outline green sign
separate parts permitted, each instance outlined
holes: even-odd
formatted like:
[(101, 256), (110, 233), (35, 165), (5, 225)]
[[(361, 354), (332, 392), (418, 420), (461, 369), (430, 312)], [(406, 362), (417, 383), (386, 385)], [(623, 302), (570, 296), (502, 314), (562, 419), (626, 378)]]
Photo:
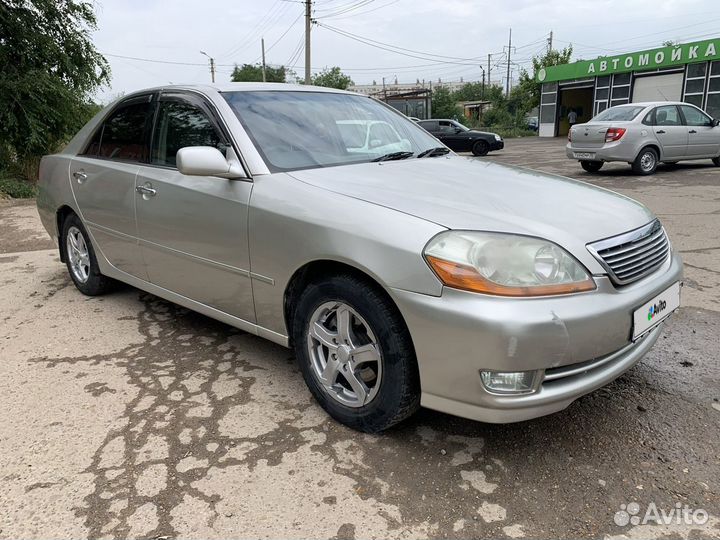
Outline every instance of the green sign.
[(540, 69), (536, 74), (536, 81), (541, 82), (547, 82), (594, 77), (610, 74), (653, 69), (661, 67), (676, 66), (697, 62), (720, 59), (720, 38), (673, 46), (664, 47), (614, 56), (602, 57), (595, 59), (548, 67)]

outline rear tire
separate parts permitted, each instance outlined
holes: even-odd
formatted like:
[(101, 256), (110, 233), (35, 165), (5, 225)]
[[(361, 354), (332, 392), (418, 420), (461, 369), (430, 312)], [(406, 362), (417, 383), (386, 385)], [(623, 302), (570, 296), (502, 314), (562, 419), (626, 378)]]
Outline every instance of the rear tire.
[(479, 140), (474, 143), (472, 148), (472, 152), (474, 156), (486, 156), (489, 150), (489, 144), (485, 141)]
[(336, 420), (354, 429), (372, 433), (382, 431), (412, 415), (420, 407), (420, 382), (415, 353), (407, 327), (393, 303), (375, 287), (351, 274), (344, 274), (323, 279), (307, 286), (299, 298), (292, 326), (292, 332), (297, 361), (309, 390), (326, 412)]
[(590, 173), (596, 173), (602, 168), (604, 163), (600, 161), (595, 161), (581, 160), (580, 163), (582, 168), (586, 171)]
[(70, 214), (63, 222), (61, 241), (63, 246), (67, 268), (71, 278), (77, 289), (82, 293), (89, 296), (101, 295), (112, 290), (117, 282), (101, 274), (89, 235), (79, 218), (74, 214)]
[(634, 173), (638, 175), (648, 175), (652, 174), (656, 171), (658, 163), (658, 153), (653, 147), (644, 147), (639, 153), (631, 166)]

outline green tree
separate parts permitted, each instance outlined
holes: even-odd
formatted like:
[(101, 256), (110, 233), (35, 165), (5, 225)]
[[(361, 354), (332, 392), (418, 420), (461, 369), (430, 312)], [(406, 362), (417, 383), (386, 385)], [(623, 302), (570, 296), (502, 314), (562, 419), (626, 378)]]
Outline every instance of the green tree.
[[(262, 64), (244, 64), (241, 66), (235, 65), (231, 77), (231, 81), (236, 82), (262, 82)], [(274, 67), (266, 66), (266, 82), (286, 82), (286, 74), (284, 66)]]
[(107, 61), (96, 49), (89, 36), (96, 27), (94, 2), (82, 0), (4, 0), (0, 9), (0, 154), (21, 161), (53, 151), (84, 124), (94, 109), (89, 103), (89, 96), (101, 85), (108, 82), (110, 71)]
[(517, 110), (522, 109), (526, 112), (539, 105), (540, 101), (540, 83), (535, 81), (535, 76), (542, 68), (569, 63), (572, 55), (573, 49), (571, 45), (561, 50), (552, 49), (541, 55), (533, 57), (532, 62), (532, 74), (523, 69), (521, 72), (518, 87), (518, 96), (522, 96), (521, 105)]
[(454, 93), (444, 86), (438, 86), (433, 89), (432, 96), (432, 118), (446, 118), (455, 119), (464, 122), (465, 118), (462, 110), (458, 105)]
[(486, 93), (481, 82), (468, 82), (459, 89), (454, 92), (457, 101), (473, 101), (485, 99), (484, 94)]
[(312, 76), (311, 81), (312, 85), (346, 90), (350, 86), (354, 84), (353, 80), (347, 75), (343, 73), (339, 67), (336, 66), (331, 68), (325, 68), (319, 73)]

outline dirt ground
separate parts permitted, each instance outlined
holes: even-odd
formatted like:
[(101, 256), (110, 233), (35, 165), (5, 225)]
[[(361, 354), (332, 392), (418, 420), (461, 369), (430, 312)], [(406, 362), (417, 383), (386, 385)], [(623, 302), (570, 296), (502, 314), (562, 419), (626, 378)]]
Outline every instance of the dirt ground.
[[(129, 287), (100, 298), (86, 298), (76, 291), (39, 221), (33, 203), (0, 203), (0, 538), (421, 538), (539, 538), (620, 537), (720, 538), (720, 169), (704, 163), (659, 170), (655, 177), (635, 178), (624, 165), (614, 165), (592, 177), (564, 157), (562, 140), (510, 139), (505, 150), (484, 158), (572, 176), (639, 198), (660, 216), (687, 265), (682, 309), (671, 318), (654, 350), (623, 377), (551, 417), (506, 426), (477, 423), (426, 410), (386, 433), (372, 436), (356, 433), (330, 420), (309, 396), (290, 351)], [(651, 503), (666, 513), (684, 505), (709, 514), (703, 525), (639, 523)]]

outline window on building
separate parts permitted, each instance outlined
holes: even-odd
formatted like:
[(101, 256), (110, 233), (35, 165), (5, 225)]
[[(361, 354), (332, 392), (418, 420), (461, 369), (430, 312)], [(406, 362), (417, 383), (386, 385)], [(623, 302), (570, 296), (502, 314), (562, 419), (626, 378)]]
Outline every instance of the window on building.
[(703, 104), (703, 97), (705, 89), (707, 63), (698, 63), (696, 64), (689, 64), (686, 69), (686, 76), (683, 101), (687, 102), (702, 108)]
[[(710, 70), (706, 105), (704, 110), (714, 118), (720, 118), (720, 61), (713, 61), (710, 66)], [(685, 101), (701, 106), (687, 99)]]

